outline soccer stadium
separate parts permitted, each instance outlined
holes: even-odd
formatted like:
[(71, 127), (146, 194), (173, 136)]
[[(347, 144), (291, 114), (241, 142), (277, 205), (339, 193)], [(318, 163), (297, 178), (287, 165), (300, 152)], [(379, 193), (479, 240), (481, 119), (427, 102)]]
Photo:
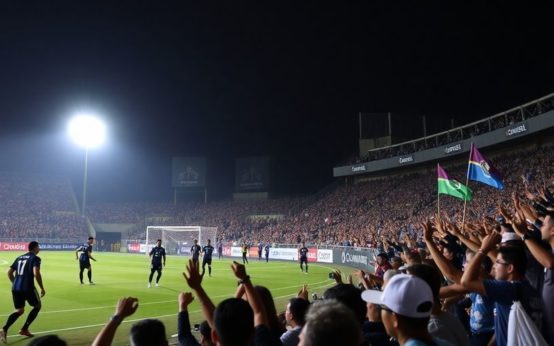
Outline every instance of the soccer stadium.
[[(336, 283), (327, 276), (336, 270), (342, 271), (337, 280), (370, 287), (381, 287), (383, 270), (398, 260), (401, 266), (434, 261), (426, 243), (430, 241), (445, 261), (438, 269), (460, 270), (465, 250), (478, 245), (486, 233), (499, 226), (503, 240), (509, 234), (500, 218), (513, 220), (514, 211), (521, 211), (527, 221), (532, 215), (533, 225), (552, 209), (553, 155), (540, 155), (552, 151), (554, 122), (554, 94), (446, 132), (368, 152), (379, 157), (361, 159), (353, 165), (336, 167), (334, 173), (337, 180), (344, 180), (347, 184), (334, 184), (320, 193), (302, 198), (255, 200), (237, 200), (210, 203), (154, 204), (146, 203), (90, 204), (83, 219), (70, 183), (64, 179), (44, 176), (2, 174), (0, 182), (3, 222), (0, 229), (1, 265), (6, 269), (14, 257), (27, 250), (27, 243), (34, 240), (40, 243), (46, 289), (45, 306), (33, 326), (35, 335), (55, 333), (75, 345), (88, 344), (114, 310), (117, 299), (124, 296), (138, 297), (140, 310), (123, 323), (114, 344), (125, 344), (126, 334), (132, 323), (147, 318), (159, 318), (166, 326), (168, 334), (177, 334), (177, 293), (187, 290), (184, 277), (193, 239), (212, 239), (215, 246), (213, 276), (204, 278), (203, 285), (215, 303), (235, 294), (236, 280), (230, 267), (233, 260), (241, 262), (241, 244), (248, 244), (248, 271), (252, 281), (270, 288), (275, 306), (272, 311), (283, 311), (288, 301), (306, 284), (310, 293), (320, 296)], [(503, 189), (485, 184), (481, 180), (465, 182), (471, 145), (478, 146), (490, 172), (504, 172), (494, 178), (502, 181)], [(74, 252), (90, 236), (94, 236), (94, 285), (78, 283), (78, 267)], [(159, 287), (150, 290), (146, 285), (150, 262), (147, 254), (160, 238), (167, 252), (167, 261)], [(451, 180), (456, 177), (472, 191), (472, 198), (453, 198), (449, 189), (438, 196), (436, 162), (442, 162)], [(305, 241), (309, 250), (307, 254), (310, 270), (308, 275), (298, 275), (299, 243)], [(199, 324), (203, 318), (201, 306), (194, 302), (190, 306), (190, 323)], [(441, 219), (430, 239), (425, 239), (422, 225), (434, 218)], [(545, 285), (538, 270), (528, 279), (539, 287)], [(7, 318), (12, 312), (10, 304), (2, 304), (1, 316)], [(1, 291), (9, 292), (9, 282), (2, 280)], [(356, 277), (357, 269), (370, 275), (365, 278)], [(21, 343), (17, 334), (8, 334), (9, 339)], [(389, 263), (376, 262), (381, 253)], [(268, 246), (268, 263), (262, 248)], [(450, 272), (443, 272), (444, 278), (449, 278)], [(452, 307), (458, 306), (445, 299)]]
[[(389, 95), (402, 88), (402, 77), (384, 88), (386, 103), (357, 102), (356, 91), (336, 91), (342, 82), (367, 83), (332, 75), (346, 68), (358, 51), (353, 43), (374, 29), (359, 30), (349, 19), (361, 20), (352, 6), (338, 20), (334, 11), (320, 12), (306, 24), (313, 7), (302, 8), (297, 17), (284, 10), (289, 21), (303, 30), (288, 31), (273, 23), (275, 13), (243, 8), (184, 9), (183, 5), (151, 11), (147, 2), (120, 8), (116, 5), (39, 8), (9, 7), (6, 19), (6, 41), (16, 47), (8, 77), (14, 81), (36, 62), (27, 60), (27, 51), (45, 53), (38, 66), (45, 70), (61, 51), (69, 55), (42, 78), (37, 70), (35, 92), (17, 97), (28, 85), (20, 81), (0, 99), (0, 111), (6, 114), (6, 129), (0, 132), (0, 288), (0, 345), (375, 345), (554, 345), (554, 94), (549, 83), (511, 89), (513, 99), (498, 93), (488, 101), (462, 87), (467, 104), (475, 103), (475, 115), (456, 115), (438, 95), (449, 87), (434, 80), (422, 87), (419, 74), (406, 79), (416, 87), (400, 95), (408, 103), (398, 107), (413, 114), (371, 111), (403, 102)], [(84, 52), (106, 49), (119, 63), (79, 54), (75, 63), (68, 47)], [(329, 115), (300, 120), (296, 118), (312, 100), (318, 99), (315, 114), (329, 108)], [(280, 60), (304, 61), (293, 76), (271, 57), (278, 51)], [(319, 43), (336, 66), (319, 65), (311, 43)], [(421, 116), (420, 105), (437, 97), (436, 115)], [(88, 100), (85, 107), (66, 107), (68, 97)], [(282, 73), (288, 81), (273, 87), (261, 82), (267, 78), (277, 81)], [(238, 22), (224, 20), (226, 11), (237, 12)], [(311, 83), (333, 85), (310, 93)], [(403, 64), (377, 60), (384, 66), (400, 69)], [(111, 75), (88, 83), (83, 76)], [(435, 56), (413, 54), (412, 59), (431, 60)], [(415, 34), (419, 39), (435, 31), (423, 29)], [(307, 44), (309, 53), (289, 56)], [(367, 62), (353, 59), (352, 72)], [(282, 36), (295, 45), (282, 50)], [(184, 38), (188, 49), (172, 47)], [(445, 43), (437, 37), (421, 45)], [(299, 107), (275, 105), (283, 99)], [(320, 43), (317, 38), (322, 30), (329, 33)], [(329, 159), (318, 156), (332, 147)], [(192, 22), (183, 23), (180, 16), (186, 13)], [(468, 42), (480, 35), (470, 31)], [(27, 98), (36, 93), (35, 106)]]

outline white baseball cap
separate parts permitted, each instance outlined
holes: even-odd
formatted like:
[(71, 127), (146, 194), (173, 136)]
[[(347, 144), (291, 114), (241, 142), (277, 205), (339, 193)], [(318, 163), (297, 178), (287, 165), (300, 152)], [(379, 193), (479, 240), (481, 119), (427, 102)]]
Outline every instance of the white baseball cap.
[(367, 290), (362, 293), (362, 299), (369, 303), (386, 306), (386, 307), (399, 315), (415, 318), (425, 318), (431, 315), (433, 304), (433, 294), (431, 288), (425, 281), (418, 277), (406, 274), (397, 274), (390, 279), (383, 292), (375, 290)]
[(512, 232), (504, 232), (502, 235), (501, 243), (505, 243), (504, 242), (517, 240), (520, 241), (522, 240), (516, 233)]

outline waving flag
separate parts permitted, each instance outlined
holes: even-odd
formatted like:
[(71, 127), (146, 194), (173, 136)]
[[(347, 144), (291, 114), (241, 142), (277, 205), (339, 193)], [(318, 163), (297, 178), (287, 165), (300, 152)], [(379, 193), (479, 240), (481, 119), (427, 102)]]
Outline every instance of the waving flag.
[(437, 165), (438, 183), (438, 193), (450, 195), (467, 201), (471, 200), (473, 195), (471, 190), (466, 186), (462, 184), (454, 179), (450, 179), (447, 174), (445, 170), (439, 165)]
[(501, 175), (498, 172), (484, 157), (477, 149), (472, 143), (471, 147), (468, 168), (468, 178), (472, 180), (481, 182), (501, 190), (504, 189), (504, 184), (503, 184)]

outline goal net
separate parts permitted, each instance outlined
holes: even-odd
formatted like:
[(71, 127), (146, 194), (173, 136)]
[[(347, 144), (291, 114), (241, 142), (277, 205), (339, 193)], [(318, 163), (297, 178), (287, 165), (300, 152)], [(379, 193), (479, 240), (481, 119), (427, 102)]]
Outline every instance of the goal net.
[(168, 254), (181, 254), (186, 255), (190, 254), (190, 249), (196, 239), (199, 245), (203, 246), (207, 244), (207, 240), (210, 239), (213, 247), (215, 247), (217, 234), (217, 227), (193, 226), (147, 226), (146, 233), (146, 253), (148, 254), (152, 248), (156, 245), (157, 240), (161, 238), (162, 244)]

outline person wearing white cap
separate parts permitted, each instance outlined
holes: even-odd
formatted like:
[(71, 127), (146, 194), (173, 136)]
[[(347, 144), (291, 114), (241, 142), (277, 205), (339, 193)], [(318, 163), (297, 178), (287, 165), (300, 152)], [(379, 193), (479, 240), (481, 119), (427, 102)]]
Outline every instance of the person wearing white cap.
[(372, 290), (367, 290), (362, 293), (362, 297), (366, 302), (379, 305), (381, 306), (381, 317), (388, 335), (396, 339), (400, 345), (412, 346), (429, 345), (445, 346), (451, 344), (442, 340), (434, 338), (428, 332), (427, 327), (432, 310), (434, 300), (432, 291), (429, 285), (423, 280), (412, 275), (404, 274), (398, 274), (391, 278), (387, 284), (383, 292)]

